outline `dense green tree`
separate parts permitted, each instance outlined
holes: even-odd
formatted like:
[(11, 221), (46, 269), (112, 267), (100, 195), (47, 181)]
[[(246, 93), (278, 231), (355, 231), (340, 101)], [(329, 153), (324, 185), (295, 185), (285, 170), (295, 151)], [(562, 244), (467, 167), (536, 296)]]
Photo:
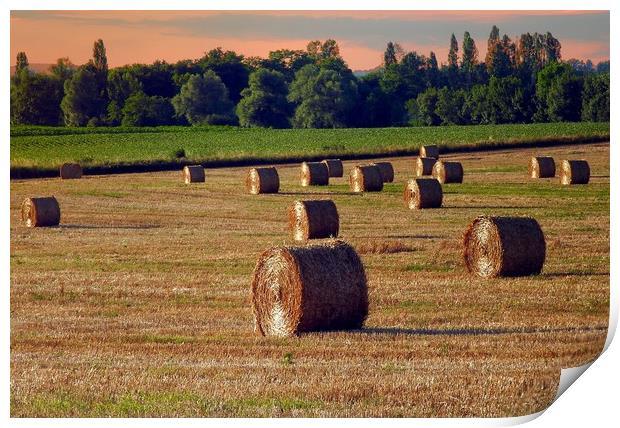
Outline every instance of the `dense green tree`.
[(389, 41), (387, 45), (384, 55), (383, 63), (384, 67), (388, 67), (389, 66), (397, 63), (398, 62), (396, 56), (396, 50), (393, 42)]
[(545, 63), (556, 62), (561, 61), (561, 43), (548, 31), (543, 37), (543, 44)]
[(293, 120), (293, 126), (301, 128), (335, 128), (348, 126), (351, 112), (356, 104), (358, 96), (357, 87), (354, 81), (346, 76), (341, 75), (333, 69), (320, 68), (311, 64), (305, 66), (297, 72), (295, 79), (291, 85), (288, 99), (296, 104), (295, 114)]
[(410, 112), (417, 116), (418, 121), (424, 125), (433, 126), (441, 124), (441, 119), (437, 114), (438, 92), (436, 88), (430, 88), (418, 95), (415, 105), (415, 112), (411, 112), (411, 107)]
[(464, 80), (464, 85), (469, 88), (477, 80), (476, 75), (478, 60), (478, 51), (474, 41), (469, 32), (465, 31), (462, 46), (462, 52), (461, 69)]
[(487, 43), (487, 50), (485, 58), (485, 62), (486, 66), (490, 69), (492, 64), (494, 60), (494, 56), (496, 55), (496, 51), (500, 43), (500, 35), (499, 28), (493, 24)]
[(108, 69), (108, 65), (106, 51), (103, 40), (99, 39), (94, 42), (93, 51), (93, 64), (96, 71), (107, 75)]
[(609, 73), (610, 71), (610, 60), (606, 60), (608, 61), (603, 61), (598, 63), (596, 67), (596, 71), (599, 73)]
[(392, 116), (392, 107), (394, 103), (392, 98), (382, 90), (380, 82), (382, 75), (378, 72), (372, 72), (360, 79), (358, 83), (358, 89), (361, 105), (358, 120), (353, 125), (360, 127), (386, 127), (391, 126), (394, 122)]
[(326, 61), (333, 59), (340, 58), (340, 52), (339, 47), (336, 41), (332, 39), (328, 39), (323, 42), (319, 40), (315, 40), (308, 43), (307, 48), (307, 52), (317, 65), (322, 65)]
[(426, 71), (426, 87), (439, 87), (441, 83), (441, 75), (437, 59), (435, 53), (431, 51), (425, 67)]
[(469, 118), (469, 123), (474, 124), (488, 124), (493, 123), (491, 117), (493, 113), (489, 103), (488, 85), (475, 85), (468, 91), (463, 108)]
[(462, 46), (462, 57), (461, 66), (467, 73), (472, 73), (475, 67), (478, 62), (478, 51), (474, 40), (471, 36), (469, 32), (465, 31)]
[(280, 49), (282, 50), (271, 51), (266, 59), (258, 58), (252, 67), (256, 69), (261, 68), (279, 72), (283, 74), (287, 83), (290, 83), (294, 78), (296, 72), (304, 66), (308, 64), (314, 63), (314, 59), (305, 50), (300, 50)]
[(56, 77), (44, 74), (31, 73), (27, 67), (22, 69), (11, 78), (10, 98), (11, 114), (11, 124), (18, 124), (47, 125), (59, 125), (61, 117), (60, 103), (63, 95), (62, 84)]
[(540, 121), (575, 121), (579, 120), (581, 115), (583, 79), (577, 76), (575, 72), (569, 64), (556, 62), (551, 62), (540, 71), (537, 76), (536, 91), (536, 97), (538, 101), (538, 109), (536, 113), (536, 119)]
[(456, 69), (457, 67), (458, 69), (458, 43), (454, 33), (451, 35), (450, 46), (448, 56), (448, 67)]
[(16, 74), (25, 69), (28, 69), (29, 65), (29, 64), (26, 53), (24, 52), (18, 52), (17, 56), (16, 57)]
[(520, 80), (516, 77), (507, 77), (503, 78), (491, 77), (488, 85), (487, 94), (487, 104), (489, 109), (487, 116), (489, 123), (499, 124), (502, 123), (516, 123), (525, 121), (528, 117), (529, 113), (527, 106), (527, 100), (522, 89)]
[[(148, 65), (140, 64), (135, 64), (119, 68), (125, 73), (126, 72), (138, 81), (143, 92), (149, 96), (161, 96), (167, 98), (171, 98), (179, 92), (180, 88), (185, 81), (178, 85), (174, 78), (176, 67), (164, 61), (157, 60), (152, 64)], [(189, 67), (189, 74), (202, 74), (201, 68), (196, 66)]]
[(123, 114), (122, 110), (126, 100), (134, 94), (139, 93), (146, 95), (142, 90), (142, 86), (140, 82), (132, 72), (126, 67), (112, 69), (108, 74), (108, 80), (107, 87), (108, 89), (109, 103), (107, 107), (107, 114), (106, 121), (111, 125), (119, 125), (123, 119)]
[(123, 126), (148, 126), (169, 125), (174, 123), (174, 119), (175, 111), (170, 101), (170, 99), (158, 96), (148, 96), (141, 91), (134, 93), (125, 100), (124, 105), (121, 110)]
[(284, 75), (282, 73), (265, 69), (259, 69), (250, 75), (249, 82), (249, 87), (242, 91), (242, 98), (237, 106), (237, 113), (240, 125), (248, 127), (262, 127), (285, 128), (290, 126), (289, 118), (292, 113), (292, 105), (287, 101), (288, 90)]
[(602, 73), (598, 74), (591, 74), (586, 77), (584, 83), (581, 119), (585, 121), (604, 122), (610, 120), (610, 77), (609, 73)]
[[(106, 100), (108, 96), (107, 91), (108, 65), (106, 50), (102, 39), (99, 39), (93, 43), (93, 57), (89, 62), (86, 67), (89, 67), (94, 73), (96, 77), (99, 99)], [(106, 106), (102, 107), (105, 111)]]
[(243, 55), (239, 55), (232, 51), (225, 51), (219, 47), (210, 51), (197, 61), (197, 64), (200, 68), (201, 73), (211, 70), (216, 73), (229, 91), (229, 98), (234, 104), (238, 103), (241, 98), (241, 91), (248, 86), (249, 73), (249, 69), (243, 62)]
[(209, 70), (202, 75), (193, 75), (189, 79), (181, 88), (180, 93), (171, 100), (177, 115), (185, 117), (191, 125), (208, 124), (232, 124), (236, 122), (236, 118), (233, 112), (233, 105), (229, 98), (227, 89), (218, 75), (213, 70)]
[(81, 67), (76, 70), (71, 79), (66, 80), (64, 84), (64, 97), (61, 104), (65, 124), (69, 126), (85, 126), (92, 119), (102, 117), (106, 107), (106, 99), (101, 92), (98, 77), (94, 71), (89, 67)]
[(441, 119), (441, 125), (458, 125), (463, 124), (466, 122), (463, 117), (463, 113), (464, 109), (466, 92), (462, 89), (452, 90), (447, 87), (442, 87), (437, 93), (436, 115)]
[(60, 81), (64, 84), (64, 82), (72, 77), (77, 67), (66, 57), (65, 58), (59, 58), (56, 63), (50, 67), (50, 72)]
[(553, 83), (550, 89), (547, 101), (547, 115), (549, 120), (557, 122), (564, 121), (579, 121), (581, 118), (583, 78), (573, 75), (567, 74), (563, 74)]
[(487, 53), (485, 59), (486, 68), (489, 76), (502, 77), (509, 76), (513, 71), (516, 53), (516, 48), (514, 44), (506, 34), (500, 40), (499, 33), (499, 29), (495, 26), (493, 26), (488, 42)]
[(405, 55), (399, 63), (386, 68), (383, 75), (381, 83), (382, 89), (391, 96), (404, 102), (409, 99), (416, 98), (418, 94), (425, 90), (427, 86), (426, 75), (427, 77), (427, 59), (413, 51)]

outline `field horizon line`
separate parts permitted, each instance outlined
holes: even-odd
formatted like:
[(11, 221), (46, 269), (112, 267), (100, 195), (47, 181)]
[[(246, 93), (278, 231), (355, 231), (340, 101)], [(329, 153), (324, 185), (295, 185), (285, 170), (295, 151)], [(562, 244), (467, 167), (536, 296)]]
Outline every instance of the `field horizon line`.
[[(320, 161), (327, 158), (338, 158), (342, 160), (361, 160), (394, 157), (417, 156), (420, 148), (416, 146), (412, 148), (375, 151), (363, 151), (355, 153), (342, 153), (327, 151), (307, 156), (274, 156), (270, 157), (252, 156), (222, 159), (198, 159), (154, 160), (141, 162), (121, 163), (112, 163), (103, 165), (83, 166), (83, 175), (101, 175), (152, 172), (179, 170), (188, 165), (195, 165), (199, 164), (207, 168), (218, 168), (269, 165), (278, 165), (309, 161)], [(483, 152), (519, 148), (552, 147), (606, 142), (610, 141), (610, 134), (589, 136), (568, 136), (534, 139), (496, 141), (482, 141), (471, 143), (455, 145), (451, 144), (436, 144), (443, 154), (455, 153)], [(46, 167), (10, 167), (10, 180), (23, 179), (49, 178), (58, 176), (58, 169)]]

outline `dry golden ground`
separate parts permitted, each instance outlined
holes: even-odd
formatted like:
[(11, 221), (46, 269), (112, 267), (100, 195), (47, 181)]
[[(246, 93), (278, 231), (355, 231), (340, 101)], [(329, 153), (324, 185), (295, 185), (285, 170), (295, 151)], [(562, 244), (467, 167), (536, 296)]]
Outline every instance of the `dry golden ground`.
[[(49, 179), (11, 182), (11, 416), (513, 416), (535, 412), (547, 406), (555, 395), (560, 368), (583, 364), (600, 354), (606, 335), (609, 300), (609, 143), (536, 150), (532, 149), (471, 153), (444, 157), (464, 163), (464, 184), (444, 185), (444, 208), (419, 211), (406, 210), (402, 196), (404, 182), (414, 174), (415, 158), (389, 158), (396, 170), (395, 182), (386, 184), (383, 193), (349, 194), (347, 176), (354, 162), (345, 162), (345, 178), (332, 178), (330, 187), (301, 188), (298, 166), (280, 166), (281, 194), (249, 196), (244, 189), (245, 168), (207, 170), (206, 183), (184, 185), (179, 172), (168, 172), (86, 177), (80, 180)], [(295, 198), (333, 198), (340, 213), (341, 237), (359, 248), (369, 279), (370, 313), (363, 331), (313, 334), (287, 339), (255, 337), (248, 289), (257, 255), (272, 245), (291, 244), (285, 212)], [(530, 215), (538, 220), (547, 238), (547, 257), (542, 276), (485, 280), (468, 275), (461, 260), (461, 237), (469, 222), (479, 214)], [(559, 186), (559, 178), (534, 181), (526, 176), (529, 159), (533, 154), (554, 156), (557, 162), (565, 158), (586, 158), (594, 176), (588, 186)], [(61, 227), (29, 230), (19, 220), (19, 205), (26, 196), (56, 195), (62, 210)]]

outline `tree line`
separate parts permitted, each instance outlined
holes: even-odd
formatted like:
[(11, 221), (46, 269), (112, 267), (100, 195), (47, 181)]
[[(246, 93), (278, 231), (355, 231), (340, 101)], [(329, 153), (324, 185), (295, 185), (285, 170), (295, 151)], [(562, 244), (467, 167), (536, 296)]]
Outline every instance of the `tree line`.
[(216, 47), (197, 60), (182, 60), (172, 64), (163, 61), (109, 68), (103, 40), (94, 42), (92, 59), (82, 66), (75, 66), (66, 58), (60, 58), (48, 73), (36, 73), (30, 70), (26, 53), (17, 54), (15, 72), (11, 79), (11, 124), (86, 126), (226, 125), (283, 128), (387, 127), (391, 126), (518, 123), (565, 121), (609, 121), (609, 60), (594, 66), (590, 61), (562, 60), (560, 43), (552, 34), (524, 33), (515, 42), (493, 25), (488, 41), (486, 57), (480, 60), (475, 42), (469, 33), (465, 31), (460, 47), (456, 36), (452, 33), (447, 63), (440, 65), (433, 51), (427, 57), (414, 51), (406, 52), (396, 43), (388, 42), (380, 68), (357, 77), (342, 58), (336, 40), (311, 41), (305, 50), (282, 49), (270, 52), (267, 58), (248, 57)]

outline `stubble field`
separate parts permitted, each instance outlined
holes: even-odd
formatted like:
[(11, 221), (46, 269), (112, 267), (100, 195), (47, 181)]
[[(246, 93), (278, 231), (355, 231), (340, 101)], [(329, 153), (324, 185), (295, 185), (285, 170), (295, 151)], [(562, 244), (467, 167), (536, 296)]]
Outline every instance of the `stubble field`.
[[(345, 162), (345, 178), (332, 179), (329, 187), (301, 188), (298, 165), (280, 166), (281, 194), (253, 196), (244, 193), (245, 168), (208, 169), (206, 184), (183, 185), (179, 171), (85, 177), (80, 180), (41, 179), (11, 182), (11, 415), (15, 417), (63, 416), (515, 416), (543, 410), (555, 396), (561, 368), (584, 364), (599, 355), (607, 333), (609, 298), (609, 142), (542, 149), (526, 149), (447, 155), (464, 163), (465, 183), (445, 185), (442, 209), (408, 211), (401, 196), (406, 179), (413, 177), (414, 158), (393, 158), (397, 178), (380, 193), (358, 195), (349, 193), (346, 175), (354, 162)], [(363, 331), (318, 333), (285, 339), (255, 336), (249, 293), (252, 269), (262, 250), (291, 242), (286, 223), (286, 209), (295, 199), (332, 198), (339, 207), (342, 238), (358, 248), (368, 275), (370, 311)], [(547, 253), (543, 274), (532, 277), (488, 280), (469, 276), (461, 260), (461, 237), (468, 224), (479, 214), (534, 216), (546, 235)], [(551, 155), (556, 159), (588, 159), (593, 174), (589, 185), (560, 187), (558, 179), (528, 180), (527, 163), (533, 154)], [(61, 227), (28, 230), (19, 219), (19, 206), (26, 196), (56, 195), (62, 210)]]

